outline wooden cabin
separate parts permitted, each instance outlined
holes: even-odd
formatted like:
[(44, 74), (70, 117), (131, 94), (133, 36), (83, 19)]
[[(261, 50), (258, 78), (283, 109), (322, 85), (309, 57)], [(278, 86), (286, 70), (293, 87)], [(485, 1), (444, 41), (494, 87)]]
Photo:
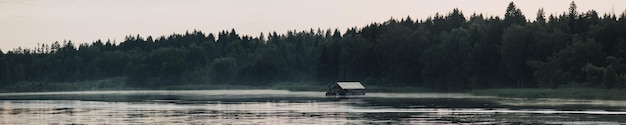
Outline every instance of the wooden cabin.
[(334, 84), (329, 85), (328, 89), (326, 93), (327, 96), (344, 95), (365, 95), (365, 87), (358, 81), (338, 81)]

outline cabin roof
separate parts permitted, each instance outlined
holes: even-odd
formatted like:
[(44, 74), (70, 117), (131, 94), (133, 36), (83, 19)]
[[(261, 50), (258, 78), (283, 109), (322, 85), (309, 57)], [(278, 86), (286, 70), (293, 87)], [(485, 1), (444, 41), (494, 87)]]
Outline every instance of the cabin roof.
[(356, 81), (339, 81), (338, 80), (337, 85), (343, 89), (365, 89), (365, 88), (360, 82)]

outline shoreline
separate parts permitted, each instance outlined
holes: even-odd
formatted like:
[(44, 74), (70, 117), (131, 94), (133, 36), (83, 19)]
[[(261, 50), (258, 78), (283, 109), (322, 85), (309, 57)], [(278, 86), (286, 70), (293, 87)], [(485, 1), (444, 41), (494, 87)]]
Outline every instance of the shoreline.
[[(294, 91), (303, 91), (326, 92), (326, 86), (310, 82), (282, 82), (264, 85), (216, 84), (192, 84), (152, 87), (134, 87), (127, 85), (123, 77), (115, 77), (113, 78), (90, 81), (85, 81), (72, 83), (32, 82), (24, 82), (5, 87), (0, 89), (0, 93), (42, 92), (57, 92), (80, 91), (120, 91), (143, 90), (240, 90), (263, 89), (283, 90)], [(537, 98), (579, 99), (598, 100), (626, 100), (626, 96), (621, 96), (626, 89), (610, 89), (588, 88), (559, 88), (555, 89), (535, 88), (521, 88), (517, 89), (484, 89), (463, 91), (462, 93), (466, 93), (478, 96), (490, 96), (516, 98), (528, 98), (530, 99)], [(451, 93), (447, 92), (437, 91), (427, 88), (408, 86), (395, 86), (365, 85), (367, 92), (376, 93)]]
[(626, 89), (610, 89), (588, 88), (559, 88), (555, 89), (535, 88), (525, 88), (521, 89), (491, 89), (473, 90), (468, 92), (468, 93), (479, 96), (494, 96), (498, 97), (521, 98), (535, 99), (542, 98), (572, 99), (598, 100), (626, 100), (626, 96), (622, 96), (623, 92), (626, 92)]

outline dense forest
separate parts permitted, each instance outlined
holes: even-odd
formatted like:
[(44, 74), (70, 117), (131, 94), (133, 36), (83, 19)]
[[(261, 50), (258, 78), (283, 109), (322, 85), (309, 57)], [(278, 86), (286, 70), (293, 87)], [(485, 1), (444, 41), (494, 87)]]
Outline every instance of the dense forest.
[(368, 85), (424, 87), (442, 91), (453, 91), (492, 88), (549, 88), (572, 87), (615, 88), (626, 88), (626, 22), (625, 12), (618, 16), (613, 13), (599, 15), (596, 11), (578, 12), (574, 1), (569, 6), (569, 11), (558, 15), (546, 15), (542, 9), (537, 10), (537, 19), (527, 19), (512, 1), (508, 6), (504, 17), (485, 17), (481, 14), (464, 15), (460, 9), (454, 9), (447, 14), (438, 14), (421, 20), (408, 17), (401, 19), (391, 19), (382, 23), (374, 23), (361, 27), (348, 28), (343, 34), (337, 29), (313, 29), (301, 31), (289, 31), (284, 34), (270, 33), (261, 33), (256, 37), (238, 34), (234, 29), (216, 34), (195, 31), (159, 37), (132, 35), (120, 42), (96, 40), (92, 43), (76, 45), (71, 41), (56, 42), (49, 44), (41, 44), (34, 48), (18, 48), (5, 52), (0, 51), (0, 86), (11, 86), (33, 82), (44, 83), (69, 83), (118, 77), (125, 78), (122, 83), (137, 87), (152, 88), (157, 86), (230, 84), (241, 85), (266, 85), (282, 82), (325, 85), (336, 80), (359, 80)]

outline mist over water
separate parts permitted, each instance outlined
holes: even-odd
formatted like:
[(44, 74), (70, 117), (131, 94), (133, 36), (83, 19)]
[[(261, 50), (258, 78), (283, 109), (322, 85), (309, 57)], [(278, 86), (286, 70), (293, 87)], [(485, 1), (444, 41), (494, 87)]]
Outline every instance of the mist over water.
[(293, 92), (281, 90), (182, 90), (180, 91), (93, 91), (71, 92), (11, 93), (0, 93), (0, 124), (50, 124), (55, 123), (64, 124), (81, 123), (92, 124), (198, 124), (389, 124), (414, 124), (469, 123), (486, 124), (509, 123), (533, 123), (566, 124), (578, 123), (589, 124), (626, 124), (626, 101), (574, 100), (552, 99), (522, 99), (476, 96), (461, 93), (455, 94), (425, 93), (370, 93), (362, 97), (326, 97), (323, 92)]

